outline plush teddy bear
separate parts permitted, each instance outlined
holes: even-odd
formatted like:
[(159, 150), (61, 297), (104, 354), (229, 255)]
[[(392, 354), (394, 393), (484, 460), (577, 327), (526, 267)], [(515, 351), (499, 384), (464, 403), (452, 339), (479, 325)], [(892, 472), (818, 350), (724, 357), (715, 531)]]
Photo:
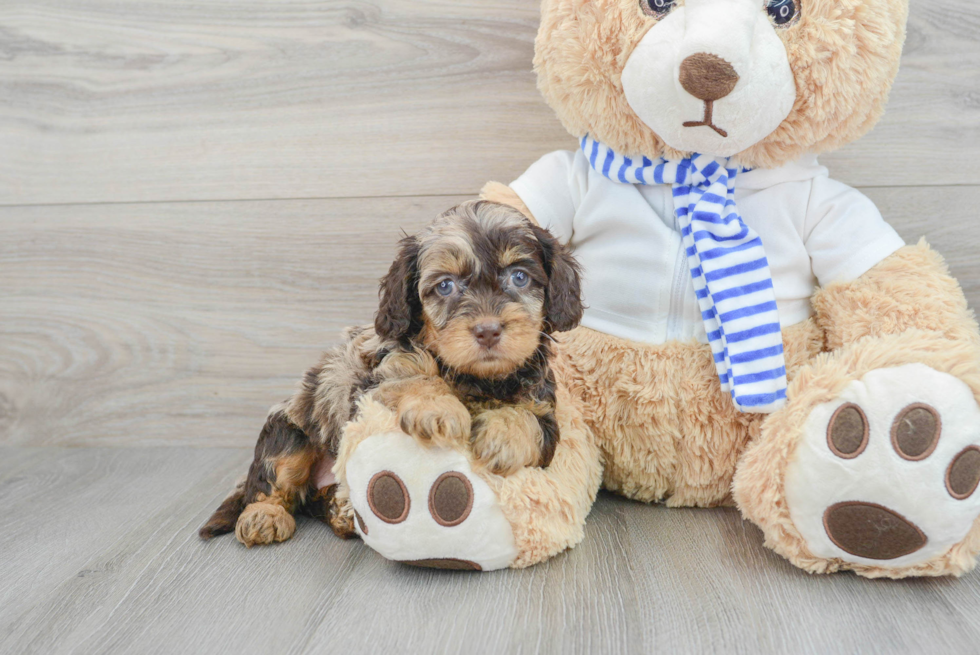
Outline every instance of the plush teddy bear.
[[(766, 545), (809, 572), (853, 571), (868, 577), (959, 574), (971, 569), (980, 544), (980, 333), (960, 287), (928, 244), (906, 246), (864, 195), (830, 178), (815, 157), (863, 136), (880, 117), (898, 67), (908, 8), (908, 0), (544, 0), (534, 62), (540, 89), (580, 148), (545, 155), (509, 186), (489, 183), (482, 197), (516, 207), (570, 245), (582, 268), (586, 310), (581, 328), (559, 335), (556, 359), (561, 439), (552, 465), (502, 478), (479, 470), (468, 453), (427, 448), (398, 430), (390, 412), (367, 401), (347, 432), (335, 470), (366, 542), (388, 558), (483, 569), (530, 565), (577, 543), (599, 484), (634, 499), (677, 506), (734, 505), (764, 532)], [(414, 510), (395, 523), (374, 511), (379, 471), (394, 471), (403, 482), (394, 494)]]

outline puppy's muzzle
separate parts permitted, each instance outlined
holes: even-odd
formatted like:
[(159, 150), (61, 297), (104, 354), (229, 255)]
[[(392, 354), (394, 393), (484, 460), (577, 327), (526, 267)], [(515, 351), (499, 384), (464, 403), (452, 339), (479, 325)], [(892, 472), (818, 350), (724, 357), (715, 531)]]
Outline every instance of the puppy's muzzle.
[(497, 321), (483, 321), (474, 326), (473, 330), (473, 334), (477, 342), (483, 347), (489, 349), (496, 345), (500, 339), (502, 331), (502, 325)]

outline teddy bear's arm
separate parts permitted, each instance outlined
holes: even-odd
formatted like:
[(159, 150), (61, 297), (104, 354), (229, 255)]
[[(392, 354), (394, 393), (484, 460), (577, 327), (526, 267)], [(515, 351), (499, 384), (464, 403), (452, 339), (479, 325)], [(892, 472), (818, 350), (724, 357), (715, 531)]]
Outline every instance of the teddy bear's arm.
[(480, 193), (480, 197), (485, 200), (504, 204), (513, 207), (522, 213), (530, 220), (537, 225), (538, 223), (526, 205), (512, 188), (504, 184), (494, 181), (490, 181), (484, 185)]
[(951, 276), (943, 259), (922, 240), (917, 245), (903, 247), (855, 280), (844, 283), (833, 283), (817, 291), (812, 300), (818, 323), (825, 331), (827, 349), (834, 351), (865, 337), (901, 334), (910, 330), (937, 332), (951, 340), (979, 341), (976, 322), (958, 282)]
[(535, 162), (520, 176), (507, 185), (496, 182), (487, 183), (480, 192), (483, 199), (508, 205), (519, 210), (538, 226), (546, 229), (562, 244), (571, 245), (577, 213), (588, 190), (589, 163), (580, 152), (559, 150), (548, 153)]

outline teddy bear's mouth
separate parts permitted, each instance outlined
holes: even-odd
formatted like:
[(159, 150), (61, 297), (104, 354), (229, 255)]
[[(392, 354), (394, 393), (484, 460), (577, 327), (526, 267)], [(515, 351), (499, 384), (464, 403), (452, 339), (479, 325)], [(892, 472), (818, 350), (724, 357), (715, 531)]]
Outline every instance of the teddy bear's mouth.
[(729, 133), (712, 122), (714, 100), (704, 100), (704, 115), (702, 121), (688, 121), (683, 123), (683, 127), (708, 127), (712, 129), (722, 137), (727, 138)]

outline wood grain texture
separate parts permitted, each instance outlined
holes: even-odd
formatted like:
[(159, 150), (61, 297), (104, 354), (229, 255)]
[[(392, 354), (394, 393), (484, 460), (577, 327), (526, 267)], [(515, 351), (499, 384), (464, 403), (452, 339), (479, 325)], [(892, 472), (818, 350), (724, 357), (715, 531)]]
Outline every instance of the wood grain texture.
[[(6, 0), (0, 12), (0, 204), (73, 203), (204, 199), (307, 198), (475, 193), (487, 179), (511, 180), (547, 151), (575, 146), (537, 93), (531, 67), (538, 0), (203, 0), (194, 2), (150, 0)], [(839, 179), (854, 185), (975, 184), (975, 171), (962, 163), (980, 159), (980, 5), (972, 0), (912, 0), (908, 45), (887, 116), (871, 135), (826, 159)]]
[[(377, 281), (390, 264), (401, 230), (414, 231), (462, 197), (316, 200), (0, 208), (0, 430), (0, 443), (31, 445), (152, 445), (245, 446), (252, 445), (269, 406), (289, 395), (302, 374), (348, 325), (370, 322), (377, 307)], [(936, 220), (933, 201), (937, 189), (874, 188), (866, 190), (910, 243), (925, 235), (947, 259), (975, 307), (980, 307), (980, 230), (971, 229), (970, 213), (980, 204), (980, 187), (949, 189), (945, 205), (951, 220)]]
[[(267, 407), (291, 392), (299, 375), (346, 325), (369, 321), (376, 307), (377, 279), (388, 267), (401, 228), (411, 232), (491, 179), (509, 181), (547, 151), (575, 146), (536, 91), (530, 66), (539, 0), (7, 0), (0, 4), (0, 317), (0, 580), (0, 653), (235, 653), (488, 652), (975, 653), (980, 636), (980, 573), (955, 580), (868, 581), (851, 575), (807, 576), (762, 546), (761, 533), (730, 510), (666, 510), (602, 494), (592, 511), (582, 546), (530, 570), (472, 574), (413, 569), (385, 561), (357, 541), (340, 541), (319, 523), (301, 520), (296, 538), (280, 546), (247, 550), (230, 537), (200, 543), (195, 531), (245, 470)], [(823, 159), (836, 178), (863, 188), (910, 243), (924, 235), (946, 257), (974, 308), (980, 308), (980, 188), (973, 162), (980, 158), (980, 6), (973, 0), (912, 0), (909, 37), (889, 111), (869, 137)]]
[(384, 560), (357, 540), (339, 541), (323, 524), (301, 519), (295, 538), (281, 545), (246, 549), (229, 536), (202, 543), (194, 533), (246, 465), (248, 449), (0, 448), (0, 498), (7, 512), (6, 528), (1, 534), (0, 653), (321, 653), (325, 652), (558, 653), (722, 652), (731, 653), (971, 653), (980, 637), (980, 573), (953, 580), (868, 581), (849, 574), (811, 577), (762, 547), (761, 533), (730, 510), (665, 509), (602, 494), (589, 517), (585, 540), (579, 547), (532, 569), (482, 574), (415, 569)]
[(304, 201), (20, 208), (0, 210), (0, 416), (0, 443), (87, 445), (128, 442), (152, 445), (183, 442), (204, 445), (247, 445), (254, 440), (268, 407), (288, 395), (321, 350), (335, 343), (345, 326), (371, 322), (377, 307), (377, 282), (390, 264), (401, 229), (414, 231), (460, 198), (439, 198), (312, 202)]

